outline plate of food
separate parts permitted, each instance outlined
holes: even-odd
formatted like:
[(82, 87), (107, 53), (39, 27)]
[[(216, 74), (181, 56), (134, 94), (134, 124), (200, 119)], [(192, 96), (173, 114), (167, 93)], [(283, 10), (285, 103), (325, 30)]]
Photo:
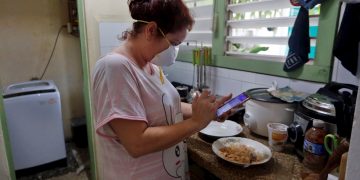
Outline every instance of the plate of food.
[(272, 155), (271, 150), (266, 146), (259, 142), (247, 138), (237, 137), (229, 137), (225, 138), (221, 138), (212, 143), (212, 148), (213, 152), (219, 157), (224, 160), (230, 162), (234, 164), (243, 166), (247, 167), (251, 165), (255, 165), (262, 164), (267, 162), (271, 159)]
[(235, 136), (239, 134), (243, 131), (243, 129), (241, 125), (233, 121), (229, 120), (225, 120), (224, 122), (212, 121), (208, 124), (208, 126), (201, 130), (200, 133), (208, 136), (220, 138), (221, 137), (228, 137)]

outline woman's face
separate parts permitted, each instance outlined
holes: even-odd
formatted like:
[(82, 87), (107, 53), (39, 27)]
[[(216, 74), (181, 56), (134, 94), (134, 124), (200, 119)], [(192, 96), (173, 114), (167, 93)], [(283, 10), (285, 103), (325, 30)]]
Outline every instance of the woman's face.
[(181, 44), (184, 40), (186, 37), (187, 33), (187, 29), (183, 29), (173, 33), (168, 33), (164, 35), (163, 34), (163, 39), (161, 40), (162, 44), (162, 46), (161, 44), (162, 50), (160, 52), (165, 50), (171, 46), (177, 46)]
[(169, 33), (165, 35), (165, 36), (172, 46), (177, 46), (181, 44), (184, 40), (186, 37), (187, 33), (187, 29), (183, 29), (174, 33)]
[[(146, 54), (148, 61), (150, 61), (158, 54), (169, 48), (171, 46), (179, 46), (186, 37), (187, 33), (187, 28), (184, 28), (177, 31), (173, 33), (170, 33), (164, 34), (162, 30), (153, 22), (146, 22), (144, 23), (148, 23), (145, 28), (146, 43), (146, 47), (145, 48), (148, 53)], [(160, 35), (160, 37), (158, 33), (162, 33)]]

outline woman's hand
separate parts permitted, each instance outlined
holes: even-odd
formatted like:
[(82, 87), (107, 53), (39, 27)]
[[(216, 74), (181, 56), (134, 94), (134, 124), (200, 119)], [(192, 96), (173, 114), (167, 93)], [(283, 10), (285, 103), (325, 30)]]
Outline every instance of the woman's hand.
[[(207, 126), (208, 124), (211, 120), (215, 120), (217, 119), (216, 114), (216, 110), (221, 106), (228, 100), (230, 99), (232, 95), (231, 94), (222, 98), (218, 100), (217, 101), (215, 95), (211, 95), (210, 91), (204, 90), (201, 94), (201, 95), (197, 94), (194, 99), (192, 105), (192, 121), (193, 121), (198, 125), (198, 129), (200, 130)], [(220, 118), (227, 118), (226, 112), (225, 115)]]
[(242, 107), (241, 109), (242, 105), (238, 105), (240, 106), (237, 106), (224, 113), (224, 114), (217, 118), (216, 121), (221, 122), (223, 122), (231, 116), (238, 112), (238, 111), (242, 109)]
[(219, 122), (223, 122), (230, 116), (231, 116), (232, 113), (230, 109), (229, 111), (228, 111), (224, 113), (219, 117), (218, 116), (215, 120)]

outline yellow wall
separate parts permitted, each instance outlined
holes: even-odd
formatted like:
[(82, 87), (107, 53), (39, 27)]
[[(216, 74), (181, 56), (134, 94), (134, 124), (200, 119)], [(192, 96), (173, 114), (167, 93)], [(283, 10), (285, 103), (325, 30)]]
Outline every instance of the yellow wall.
[[(49, 59), (55, 40), (58, 30), (61, 26), (66, 24), (68, 20), (67, 0), (40, 0), (32, 1), (10, 0), (0, 0), (0, 86), (5, 87), (10, 84), (18, 82), (28, 81), (33, 77), (40, 77)], [(61, 97), (65, 136), (68, 138), (71, 137), (71, 118), (75, 117), (84, 116), (84, 113), (81, 59), (80, 50), (80, 42), (79, 38), (68, 34), (65, 27), (60, 34), (54, 55), (43, 79), (53, 80), (59, 89)]]

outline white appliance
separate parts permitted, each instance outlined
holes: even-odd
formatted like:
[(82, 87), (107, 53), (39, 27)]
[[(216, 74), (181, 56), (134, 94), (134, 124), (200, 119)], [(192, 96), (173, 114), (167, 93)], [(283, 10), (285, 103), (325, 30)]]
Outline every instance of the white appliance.
[(244, 124), (254, 133), (263, 136), (268, 137), (268, 132), (267, 123), (281, 123), (289, 126), (293, 121), (294, 113), (295, 107), (296, 109), (296, 104), (292, 103), (287, 103), (270, 95), (265, 88), (257, 88), (253, 89), (247, 90), (247, 94), (252, 98), (245, 103), (245, 113), (243, 118), (244, 120)]
[(61, 109), (61, 105), (59, 92), (53, 81), (29, 81), (8, 86), (5, 90), (3, 95), (4, 99), (4, 106), (12, 152), (15, 170), (22, 170), (42, 165), (48, 165), (54, 162), (66, 162), (66, 154)]

